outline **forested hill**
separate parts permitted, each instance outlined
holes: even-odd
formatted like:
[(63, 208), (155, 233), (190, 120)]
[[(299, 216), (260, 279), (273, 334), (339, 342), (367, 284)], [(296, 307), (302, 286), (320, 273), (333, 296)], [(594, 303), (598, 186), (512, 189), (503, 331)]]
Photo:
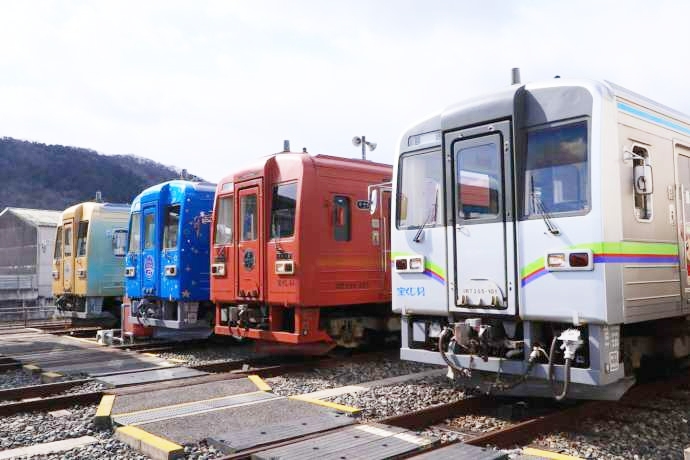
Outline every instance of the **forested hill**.
[(163, 181), (180, 178), (180, 171), (153, 161), (129, 155), (101, 155), (94, 151), (87, 149), (35, 143), (5, 137), (0, 139), (0, 211), (7, 206), (55, 210), (62, 210), (74, 204), (95, 199), (96, 191), (101, 191), (103, 201), (114, 203), (128, 203), (145, 188)]

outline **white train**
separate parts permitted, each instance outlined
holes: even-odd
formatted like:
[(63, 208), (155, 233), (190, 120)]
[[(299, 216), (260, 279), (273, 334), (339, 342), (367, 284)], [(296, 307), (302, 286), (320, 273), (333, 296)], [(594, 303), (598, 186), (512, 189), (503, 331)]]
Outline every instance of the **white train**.
[(393, 310), (402, 314), (402, 359), (448, 365), (450, 375), (484, 391), (517, 395), (617, 400), (634, 382), (633, 372), (645, 359), (682, 358), (690, 355), (688, 233), (690, 229), (690, 118), (608, 82), (556, 79), (549, 81), (514, 85), (500, 92), (455, 105), (413, 126), (403, 135), (395, 165), (393, 187), (392, 257)]

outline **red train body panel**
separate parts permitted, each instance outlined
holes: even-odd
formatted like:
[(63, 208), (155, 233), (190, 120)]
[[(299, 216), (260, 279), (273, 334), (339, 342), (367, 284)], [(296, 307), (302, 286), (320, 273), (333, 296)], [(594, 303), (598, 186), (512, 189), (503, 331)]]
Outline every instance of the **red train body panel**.
[(216, 334), (238, 336), (290, 344), (322, 344), (324, 349), (329, 349), (337, 343), (350, 344), (354, 327), (356, 334), (385, 319), (390, 312), (389, 193), (383, 194), (382, 204), (374, 215), (369, 213), (368, 185), (390, 181), (392, 167), (367, 161), (303, 153), (284, 152), (267, 157), (254, 166), (226, 177), (218, 185), (213, 215), (211, 297), (216, 304)]

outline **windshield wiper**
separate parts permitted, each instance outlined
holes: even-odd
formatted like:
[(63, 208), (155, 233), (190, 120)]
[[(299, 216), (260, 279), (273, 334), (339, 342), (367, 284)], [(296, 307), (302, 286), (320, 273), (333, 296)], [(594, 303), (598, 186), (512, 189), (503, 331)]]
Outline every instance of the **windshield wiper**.
[(540, 197), (535, 193), (534, 186), (534, 181), (533, 176), (530, 179), (530, 198), (531, 198), (534, 210), (542, 217), (547, 229), (551, 234), (555, 235), (559, 235), (560, 231), (554, 223), (552, 222), (551, 217), (547, 211)]
[(429, 214), (426, 219), (422, 225), (418, 230), (413, 240), (414, 242), (419, 243), (421, 240), (421, 236), (423, 231), (431, 222), (436, 220), (438, 203), (438, 193), (436, 193), (435, 200), (431, 207)]

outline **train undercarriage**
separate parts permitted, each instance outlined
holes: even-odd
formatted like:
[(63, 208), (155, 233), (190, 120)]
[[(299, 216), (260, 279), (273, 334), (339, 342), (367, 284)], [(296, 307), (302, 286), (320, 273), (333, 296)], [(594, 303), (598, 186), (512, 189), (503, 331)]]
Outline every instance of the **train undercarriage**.
[(638, 374), (654, 367), (666, 366), (690, 357), (690, 321), (661, 320), (635, 324), (611, 325), (588, 324), (575, 327), (571, 324), (474, 318), (454, 318), (453, 322), (435, 317), (403, 316), (401, 358), (448, 366), (448, 376), (467, 387), (494, 394), (582, 399), (618, 400), (634, 383)]
[(256, 339), (260, 349), (318, 355), (327, 353), (337, 346), (346, 349), (358, 348), (376, 341), (398, 340), (400, 328), (399, 317), (390, 313), (390, 304), (371, 304), (347, 307), (289, 307), (253, 304), (219, 305), (215, 330), (217, 334)]
[(120, 307), (122, 303), (122, 298), (118, 297), (89, 297), (72, 294), (63, 294), (56, 297), (55, 303), (57, 315), (66, 318), (92, 319), (117, 320), (120, 316)]

